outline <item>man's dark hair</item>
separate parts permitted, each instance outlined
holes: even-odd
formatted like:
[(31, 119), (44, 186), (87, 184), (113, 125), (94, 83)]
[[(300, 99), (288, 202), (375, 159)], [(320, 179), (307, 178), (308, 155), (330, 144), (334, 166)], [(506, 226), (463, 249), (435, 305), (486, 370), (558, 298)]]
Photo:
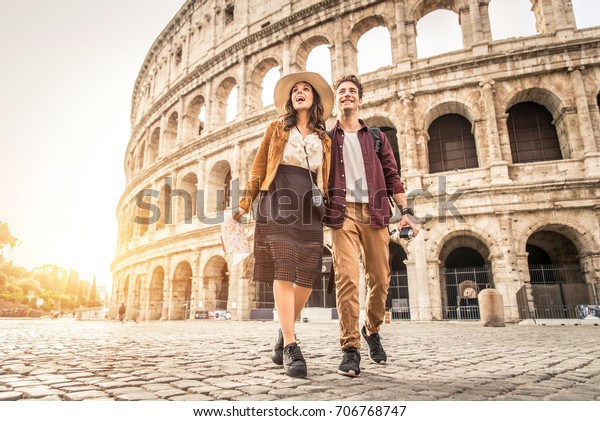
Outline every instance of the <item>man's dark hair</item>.
[(339, 78), (336, 81), (334, 85), (334, 89), (337, 93), (338, 86), (344, 82), (350, 82), (354, 84), (358, 89), (359, 100), (360, 99), (362, 99), (363, 95), (363, 86), (359, 79), (356, 75), (352, 74), (347, 74), (349, 75), (343, 75)]

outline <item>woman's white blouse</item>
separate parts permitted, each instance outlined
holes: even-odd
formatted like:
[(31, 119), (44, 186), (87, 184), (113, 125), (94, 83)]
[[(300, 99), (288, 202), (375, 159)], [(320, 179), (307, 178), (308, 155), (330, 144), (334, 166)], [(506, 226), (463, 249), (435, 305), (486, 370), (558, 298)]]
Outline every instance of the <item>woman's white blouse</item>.
[[(317, 173), (317, 180), (314, 180), (323, 192), (322, 179), (322, 173), (321, 169), (323, 161), (323, 152), (322, 143), (316, 133), (309, 134), (304, 139), (298, 130), (294, 127), (291, 131), (287, 142), (285, 146), (281, 163), (285, 165), (292, 165), (304, 168), (307, 168), (307, 162), (306, 158), (307, 154), (310, 165), (310, 169)], [(306, 154), (303, 147), (306, 146)]]

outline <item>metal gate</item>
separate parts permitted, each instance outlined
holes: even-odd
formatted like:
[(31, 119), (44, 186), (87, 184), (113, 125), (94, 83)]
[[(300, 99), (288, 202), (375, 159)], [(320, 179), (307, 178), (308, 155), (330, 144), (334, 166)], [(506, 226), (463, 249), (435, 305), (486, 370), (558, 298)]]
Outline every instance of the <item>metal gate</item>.
[(443, 268), (441, 275), (442, 282), (445, 282), (445, 295), (443, 298), (445, 319), (450, 320), (479, 320), (480, 318), (478, 299), (477, 297), (479, 292), (487, 287), (493, 287), (491, 269), (484, 267), (464, 267), (460, 268)]
[(406, 270), (402, 271), (394, 271), (391, 273), (390, 284), (386, 304), (386, 308), (390, 309), (392, 318), (394, 320), (410, 320), (409, 292), (408, 285), (408, 278)]

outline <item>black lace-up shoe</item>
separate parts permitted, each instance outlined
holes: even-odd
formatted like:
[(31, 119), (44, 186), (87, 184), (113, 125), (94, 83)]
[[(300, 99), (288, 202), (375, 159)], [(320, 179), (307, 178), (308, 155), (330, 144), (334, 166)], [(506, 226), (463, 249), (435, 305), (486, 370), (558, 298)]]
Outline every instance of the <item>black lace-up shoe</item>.
[(381, 340), (380, 336), (377, 332), (368, 336), (365, 325), (361, 328), (361, 333), (368, 345), (370, 359), (374, 362), (378, 364), (386, 364), (387, 356), (381, 344)]
[(299, 377), (304, 378), (307, 374), (307, 368), (305, 360), (299, 347), (296, 343), (291, 343), (284, 348), (283, 353), (283, 364), (287, 375), (291, 377)]
[(350, 347), (343, 350), (343, 358), (338, 370), (338, 374), (352, 377), (356, 377), (360, 375), (360, 361), (361, 359), (359, 351), (355, 347)]
[(273, 362), (277, 365), (283, 365), (283, 361), (284, 341), (282, 331), (280, 328), (278, 331), (277, 340), (275, 344), (271, 353), (271, 357)]

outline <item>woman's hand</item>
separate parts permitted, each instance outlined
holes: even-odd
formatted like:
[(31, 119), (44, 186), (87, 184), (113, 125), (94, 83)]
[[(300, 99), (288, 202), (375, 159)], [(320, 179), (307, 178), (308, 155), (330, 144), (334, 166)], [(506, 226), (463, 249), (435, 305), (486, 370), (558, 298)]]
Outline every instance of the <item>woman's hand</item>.
[(238, 208), (233, 211), (232, 215), (233, 219), (237, 222), (246, 214), (246, 211), (243, 209), (238, 207)]

